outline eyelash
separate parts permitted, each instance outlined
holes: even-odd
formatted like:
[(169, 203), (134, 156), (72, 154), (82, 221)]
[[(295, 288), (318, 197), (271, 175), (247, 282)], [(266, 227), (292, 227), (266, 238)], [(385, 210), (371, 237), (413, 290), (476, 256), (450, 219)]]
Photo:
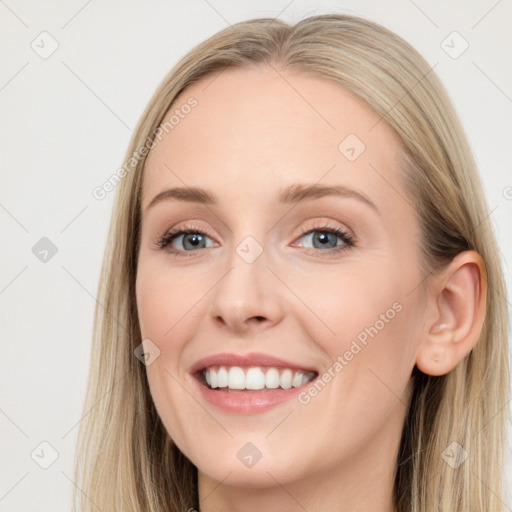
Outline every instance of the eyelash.
[[(326, 249), (306, 248), (306, 250), (317, 252), (327, 253), (330, 255), (340, 253), (349, 249), (355, 245), (354, 238), (341, 228), (329, 225), (322, 224), (320, 225), (315, 225), (306, 231), (302, 232), (299, 239), (315, 231), (337, 235), (344, 243), (342, 245)], [(195, 227), (191, 225), (175, 230), (171, 230), (167, 232), (157, 240), (156, 245), (162, 250), (166, 249), (169, 253), (179, 257), (186, 257), (193, 256), (194, 251), (185, 251), (167, 247), (173, 242), (175, 238), (184, 234), (191, 234), (189, 233), (204, 235), (213, 238), (207, 231), (202, 228)]]

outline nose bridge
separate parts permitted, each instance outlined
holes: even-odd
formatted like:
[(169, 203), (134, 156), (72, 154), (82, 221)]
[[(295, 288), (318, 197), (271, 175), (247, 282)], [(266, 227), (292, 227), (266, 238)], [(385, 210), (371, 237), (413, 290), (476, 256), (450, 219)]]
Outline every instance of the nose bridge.
[(281, 294), (278, 289), (279, 283), (267, 267), (268, 261), (267, 255), (269, 251), (264, 248), (264, 241), (259, 241), (252, 235), (239, 236), (240, 242), (236, 242), (237, 233), (233, 233), (233, 243), (226, 259), (226, 271), (215, 287), (212, 294), (211, 315), (214, 319), (223, 321), (226, 325), (234, 329), (243, 330), (252, 322), (266, 320), (271, 323), (277, 322), (281, 316), (282, 306), (280, 302)]

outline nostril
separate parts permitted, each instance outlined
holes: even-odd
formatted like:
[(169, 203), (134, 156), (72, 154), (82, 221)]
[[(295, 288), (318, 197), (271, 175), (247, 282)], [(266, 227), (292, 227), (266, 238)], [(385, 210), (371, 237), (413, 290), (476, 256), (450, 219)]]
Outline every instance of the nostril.
[(262, 316), (251, 316), (247, 321), (248, 324), (255, 323), (259, 324), (266, 320), (266, 317)]

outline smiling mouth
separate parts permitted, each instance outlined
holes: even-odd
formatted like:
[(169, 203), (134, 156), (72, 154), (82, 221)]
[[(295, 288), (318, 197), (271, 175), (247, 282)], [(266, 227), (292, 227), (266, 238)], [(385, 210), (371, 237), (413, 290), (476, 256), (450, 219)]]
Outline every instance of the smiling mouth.
[(212, 390), (217, 391), (240, 392), (284, 390), (303, 386), (315, 379), (318, 375), (316, 371), (300, 370), (285, 368), (254, 366), (250, 367), (232, 366), (212, 366), (202, 370), (196, 374), (202, 384)]

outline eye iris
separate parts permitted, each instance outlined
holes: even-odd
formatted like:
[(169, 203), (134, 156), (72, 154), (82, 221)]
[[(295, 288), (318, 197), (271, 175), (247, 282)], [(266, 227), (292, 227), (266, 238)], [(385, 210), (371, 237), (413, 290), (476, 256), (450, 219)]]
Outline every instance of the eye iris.
[(203, 236), (199, 234), (195, 233), (191, 233), (193, 234), (185, 234), (183, 240), (183, 244), (186, 249), (187, 245), (186, 247), (186, 241), (189, 241), (192, 245), (192, 247), (197, 247), (203, 240)]
[(329, 242), (329, 237), (331, 237), (331, 239), (334, 243), (335, 244), (331, 247), (336, 247), (336, 235), (333, 233), (323, 232), (318, 233), (320, 234), (315, 234), (313, 238), (314, 241), (319, 241), (323, 247), (324, 246)]

